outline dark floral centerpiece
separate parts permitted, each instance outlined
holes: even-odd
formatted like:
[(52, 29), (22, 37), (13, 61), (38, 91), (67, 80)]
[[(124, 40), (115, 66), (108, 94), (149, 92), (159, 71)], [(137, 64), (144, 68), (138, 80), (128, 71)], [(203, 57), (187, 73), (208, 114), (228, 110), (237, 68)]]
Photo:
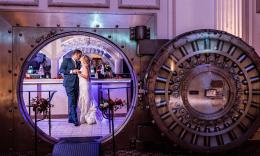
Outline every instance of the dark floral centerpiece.
[(106, 79), (107, 78), (112, 78), (113, 76), (113, 72), (111, 66), (109, 64), (105, 64), (104, 69)]
[(37, 114), (41, 114), (43, 115), (43, 119), (47, 117), (48, 109), (49, 107), (53, 107), (52, 106), (47, 99), (39, 97), (34, 97), (36, 98), (32, 98), (32, 102), (31, 103), (33, 108), (33, 112), (34, 110)]
[(110, 65), (106, 64), (105, 64), (104, 68), (105, 72), (109, 72), (113, 70), (112, 69)]
[(120, 99), (117, 99), (113, 100), (110, 98), (108, 99), (102, 99), (100, 104), (99, 107), (103, 114), (104, 118), (108, 119), (110, 114), (109, 115), (109, 111), (115, 111), (121, 108), (125, 105), (126, 102)]

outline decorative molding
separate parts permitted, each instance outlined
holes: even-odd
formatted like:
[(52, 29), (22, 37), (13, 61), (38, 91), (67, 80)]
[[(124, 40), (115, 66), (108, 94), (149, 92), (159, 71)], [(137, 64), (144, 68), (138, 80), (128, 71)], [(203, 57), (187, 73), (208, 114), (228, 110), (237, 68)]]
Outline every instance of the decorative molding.
[[(119, 8), (134, 9), (158, 9), (159, 11), (160, 7), (160, 0), (155, 0), (155, 3), (153, 4), (147, 4), (146, 6), (145, 1), (148, 1), (146, 0), (137, 0), (139, 3), (137, 4), (136, 2), (135, 4), (133, 0), (132, 3), (128, 3), (124, 1), (126, 0), (118, 0), (118, 6)], [(140, 1), (142, 1), (144, 2), (140, 5)]]
[(260, 13), (260, 0), (256, 0), (256, 13)]
[(47, 33), (49, 34), (43, 35), (39, 37), (35, 40), (35, 43), (39, 43), (48, 39), (52, 37), (57, 34), (57, 31), (56, 30), (52, 30), (49, 32)]
[(39, 0), (0, 0), (0, 5), (4, 5), (17, 6), (38, 6), (39, 4)]
[(86, 0), (83, 2), (78, 1), (76, 2), (70, 1), (70, 2), (59, 0), (48, 0), (48, 6), (51, 7), (83, 7), (100, 8), (109, 8), (110, 6), (110, 0), (104, 0), (104, 2), (97, 2), (97, 0), (89, 1), (91, 0)]

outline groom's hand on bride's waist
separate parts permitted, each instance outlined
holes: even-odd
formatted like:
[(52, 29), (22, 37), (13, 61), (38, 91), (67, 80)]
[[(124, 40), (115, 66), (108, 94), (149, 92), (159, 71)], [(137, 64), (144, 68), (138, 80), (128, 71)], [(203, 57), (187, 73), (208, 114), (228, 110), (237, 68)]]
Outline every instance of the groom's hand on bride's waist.
[(79, 72), (79, 70), (78, 69), (74, 69), (69, 72), (72, 74), (78, 74)]

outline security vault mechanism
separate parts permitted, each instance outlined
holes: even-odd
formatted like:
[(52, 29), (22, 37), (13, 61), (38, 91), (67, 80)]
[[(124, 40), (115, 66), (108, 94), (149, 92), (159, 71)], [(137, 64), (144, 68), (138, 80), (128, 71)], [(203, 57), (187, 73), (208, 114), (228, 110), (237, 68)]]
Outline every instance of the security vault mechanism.
[(153, 117), (160, 130), (170, 139), (186, 148), (198, 151), (215, 151), (228, 149), (242, 143), (255, 133), (260, 123), (259, 109), (260, 105), (260, 60), (253, 48), (248, 45), (240, 39), (230, 34), (215, 30), (199, 30), (186, 33), (177, 37), (166, 44), (157, 52), (151, 62), (145, 79), (147, 99)]

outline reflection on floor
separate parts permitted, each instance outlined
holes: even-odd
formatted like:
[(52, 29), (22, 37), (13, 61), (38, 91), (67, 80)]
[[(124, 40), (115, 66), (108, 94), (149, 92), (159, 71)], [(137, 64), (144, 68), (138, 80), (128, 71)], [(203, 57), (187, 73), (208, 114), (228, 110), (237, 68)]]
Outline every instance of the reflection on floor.
[[(52, 119), (51, 122), (51, 136), (54, 138), (58, 139), (64, 137), (78, 137), (97, 136), (104, 136), (108, 134), (109, 134), (109, 123), (107, 119), (103, 119), (101, 123), (91, 125), (85, 124), (81, 124), (80, 126), (76, 127), (72, 124), (70, 123), (68, 123), (68, 119)], [(49, 128), (48, 121), (46, 118), (45, 120), (38, 122), (37, 123), (39, 128), (47, 134), (49, 134)], [(119, 127), (123, 122), (125, 118), (126, 117), (115, 117), (114, 122), (115, 129)]]

